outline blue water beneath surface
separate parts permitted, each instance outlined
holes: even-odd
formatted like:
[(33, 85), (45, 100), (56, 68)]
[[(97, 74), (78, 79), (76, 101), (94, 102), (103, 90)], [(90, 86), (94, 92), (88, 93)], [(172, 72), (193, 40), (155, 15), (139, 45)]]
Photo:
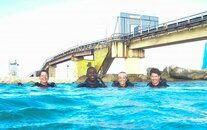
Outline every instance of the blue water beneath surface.
[(107, 83), (108, 88), (98, 88), (94, 89), (82, 88), (76, 88), (76, 84), (58, 84), (58, 87), (45, 90), (41, 90), (37, 87), (29, 87), (32, 85), (28, 83), (25, 87), (21, 87), (13, 84), (13, 85), (0, 84), (0, 129), (5, 130), (9, 129), (20, 130), (51, 130), (62, 129), (60, 130), (71, 129), (78, 130), (87, 129), (91, 130), (96, 129), (121, 129), (163, 129), (167, 130), (174, 129), (207, 129), (207, 81), (191, 81), (189, 82), (169, 82), (170, 87), (161, 89), (155, 89), (146, 87), (146, 82), (138, 82), (135, 87), (122, 89), (114, 87), (111, 87), (111, 83)]

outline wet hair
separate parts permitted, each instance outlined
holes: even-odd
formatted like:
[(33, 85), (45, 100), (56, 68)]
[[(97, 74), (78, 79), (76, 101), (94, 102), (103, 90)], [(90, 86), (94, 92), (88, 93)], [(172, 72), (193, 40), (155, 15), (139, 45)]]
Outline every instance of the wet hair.
[(49, 74), (47, 70), (41, 70), (39, 73), (39, 77), (43, 71), (44, 72), (45, 72), (49, 78)]
[(121, 71), (118, 75), (119, 78), (122, 74), (123, 75), (127, 78), (127, 73), (122, 71), (122, 73)]
[(158, 74), (160, 77), (161, 73), (160, 70), (156, 68), (152, 68), (150, 71), (150, 77), (152, 73)]

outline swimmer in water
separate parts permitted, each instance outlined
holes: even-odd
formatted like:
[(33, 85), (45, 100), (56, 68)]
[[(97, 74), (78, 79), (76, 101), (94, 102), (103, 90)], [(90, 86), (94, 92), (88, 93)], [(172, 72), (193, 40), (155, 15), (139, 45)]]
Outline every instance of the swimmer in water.
[(95, 68), (93, 67), (89, 67), (87, 70), (86, 77), (87, 75), (87, 78), (84, 83), (79, 84), (77, 87), (81, 87), (92, 88), (101, 88), (108, 87), (103, 83), (102, 79), (101, 82), (97, 79), (101, 79), (97, 77), (97, 73)]
[(41, 70), (39, 74), (39, 78), (40, 82), (36, 82), (33, 86), (41, 87), (39, 88), (41, 89), (45, 89), (49, 87), (56, 87), (56, 84), (53, 82), (49, 83), (48, 81), (49, 79), (49, 75), (48, 71), (44, 70)]
[(161, 79), (160, 74), (161, 76), (161, 72), (158, 70), (160, 69), (154, 68), (153, 67), (150, 71), (150, 82), (146, 85), (151, 87), (154, 88), (159, 88), (168, 87), (169, 85), (167, 83), (166, 79)]
[(113, 82), (112, 86), (115, 87), (124, 88), (128, 87), (132, 87), (135, 85), (128, 80), (126, 72), (120, 72), (118, 75), (118, 80)]

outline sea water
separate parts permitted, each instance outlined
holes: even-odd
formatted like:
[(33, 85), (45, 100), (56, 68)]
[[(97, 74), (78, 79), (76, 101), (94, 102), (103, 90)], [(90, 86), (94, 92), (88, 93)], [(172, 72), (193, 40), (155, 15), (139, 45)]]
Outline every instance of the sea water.
[(54, 130), (58, 129), (63, 130), (71, 129), (78, 130), (87, 129), (91, 130), (94, 129), (121, 130), (128, 129), (132, 130), (143, 129), (163, 129), (167, 130), (174, 129), (207, 129), (207, 81), (192, 81), (188, 82), (169, 82), (170, 87), (167, 88), (157, 89), (150, 88), (146, 86), (147, 82), (137, 82), (133, 88), (128, 88), (120, 89), (122, 88), (111, 87), (111, 83), (107, 83), (108, 88), (97, 88), (93, 89), (87, 88), (76, 88), (77, 84), (58, 84), (58, 87), (54, 88), (49, 88), (45, 90), (41, 90), (37, 87), (31, 87), (31, 84), (27, 84), (23, 87), (15, 85), (0, 84), (0, 129), (5, 130)]

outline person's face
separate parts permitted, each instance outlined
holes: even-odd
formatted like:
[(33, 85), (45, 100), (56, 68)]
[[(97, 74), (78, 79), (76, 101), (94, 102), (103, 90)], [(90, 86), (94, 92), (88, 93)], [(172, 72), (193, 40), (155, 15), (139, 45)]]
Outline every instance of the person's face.
[(125, 75), (121, 75), (118, 77), (118, 81), (120, 85), (120, 86), (124, 87), (126, 83), (127, 79)]
[(156, 84), (155, 85), (159, 84), (160, 80), (160, 76), (158, 74), (154, 73), (152, 73), (150, 77), (152, 84)]
[(47, 84), (49, 78), (48, 77), (47, 73), (45, 72), (41, 72), (39, 79), (40, 79), (40, 83), (45, 85), (46, 84)]
[(97, 74), (95, 69), (92, 68), (87, 71), (87, 76), (90, 81), (95, 81), (97, 77)]

